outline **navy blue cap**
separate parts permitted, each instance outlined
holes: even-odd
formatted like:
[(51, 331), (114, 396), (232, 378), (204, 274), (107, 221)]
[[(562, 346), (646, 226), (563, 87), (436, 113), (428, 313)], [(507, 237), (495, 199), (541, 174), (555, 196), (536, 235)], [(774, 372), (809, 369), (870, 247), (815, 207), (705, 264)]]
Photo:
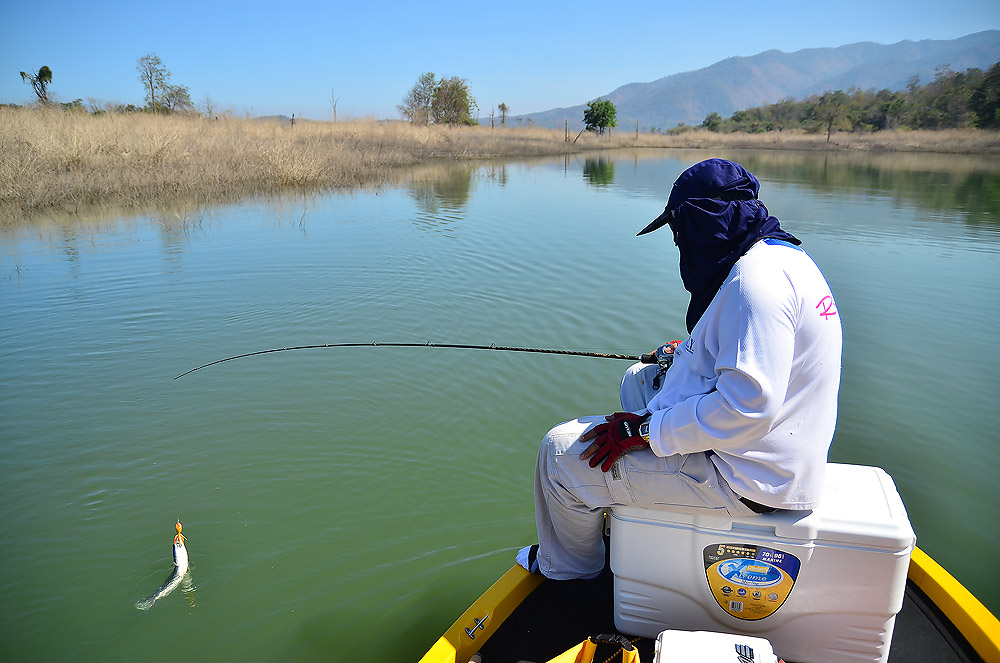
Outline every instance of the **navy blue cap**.
[(689, 200), (698, 199), (710, 199), (727, 201), (756, 199), (759, 192), (759, 182), (751, 173), (737, 163), (722, 159), (710, 159), (695, 164), (682, 173), (674, 183), (664, 211), (637, 234), (642, 235), (656, 230), (670, 222), (679, 207)]

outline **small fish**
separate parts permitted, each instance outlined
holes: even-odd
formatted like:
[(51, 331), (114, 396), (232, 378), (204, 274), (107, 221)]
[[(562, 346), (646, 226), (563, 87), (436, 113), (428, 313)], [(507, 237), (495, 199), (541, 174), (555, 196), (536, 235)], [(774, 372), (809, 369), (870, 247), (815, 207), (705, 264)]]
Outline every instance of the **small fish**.
[(174, 569), (170, 576), (159, 589), (150, 596), (137, 602), (135, 607), (140, 610), (147, 610), (159, 599), (171, 593), (177, 586), (181, 584), (189, 568), (188, 552), (185, 545), (186, 538), (182, 533), (182, 524), (178, 520), (175, 526), (176, 532), (173, 542), (173, 557)]

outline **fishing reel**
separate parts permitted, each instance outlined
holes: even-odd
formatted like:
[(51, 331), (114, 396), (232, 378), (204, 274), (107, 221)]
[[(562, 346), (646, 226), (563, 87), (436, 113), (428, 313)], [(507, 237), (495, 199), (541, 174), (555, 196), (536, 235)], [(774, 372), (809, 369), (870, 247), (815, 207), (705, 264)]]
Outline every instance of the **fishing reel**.
[[(680, 346), (681, 341), (677, 340), (663, 344), (651, 353), (642, 355), (640, 359), (642, 363), (651, 364), (657, 364), (660, 368), (652, 382), (652, 386), (654, 390), (658, 390), (662, 382), (662, 379), (666, 372), (672, 365), (676, 348)], [(674, 346), (674, 350), (668, 351), (668, 346)]]
[(675, 340), (662, 345), (651, 353), (641, 355), (640, 362), (647, 364), (657, 364), (661, 369), (664, 372), (670, 368), (674, 359), (674, 351), (667, 352), (668, 346), (680, 347), (681, 341)]

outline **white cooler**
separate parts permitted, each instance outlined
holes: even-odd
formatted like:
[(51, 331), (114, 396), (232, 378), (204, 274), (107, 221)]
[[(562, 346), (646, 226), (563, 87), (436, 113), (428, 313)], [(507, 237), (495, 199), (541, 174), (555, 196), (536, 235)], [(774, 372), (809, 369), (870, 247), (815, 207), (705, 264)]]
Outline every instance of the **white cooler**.
[(615, 624), (622, 633), (653, 638), (665, 629), (702, 630), (745, 634), (769, 639), (777, 655), (792, 663), (886, 661), (896, 615), (901, 608), (910, 555), (916, 539), (892, 479), (880, 468), (830, 463), (821, 506), (814, 511), (796, 512), (785, 511), (736, 519), (720, 515), (615, 506), (610, 512), (611, 542), (611, 568), (614, 574)]

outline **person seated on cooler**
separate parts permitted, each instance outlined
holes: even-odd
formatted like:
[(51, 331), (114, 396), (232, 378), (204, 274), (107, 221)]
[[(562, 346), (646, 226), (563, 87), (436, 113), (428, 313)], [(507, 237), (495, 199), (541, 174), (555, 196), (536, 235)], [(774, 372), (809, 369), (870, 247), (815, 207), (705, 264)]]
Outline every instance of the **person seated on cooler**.
[[(841, 324), (831, 289), (817, 266), (758, 198), (759, 180), (737, 163), (713, 158), (690, 167), (675, 181), (664, 211), (638, 234), (642, 235), (668, 224), (679, 252), (681, 280), (692, 296), (685, 320), (690, 337), (674, 348), (672, 367), (662, 376), (657, 365), (630, 366), (621, 384), (623, 412), (562, 423), (548, 432), (540, 447), (536, 466), (534, 496), (538, 544), (518, 551), (517, 561), (527, 569), (554, 579), (590, 578), (598, 575), (604, 566), (603, 511), (611, 505), (634, 505), (653, 508), (720, 511), (737, 518), (779, 509), (811, 510), (820, 499), (827, 457), (836, 422), (842, 342)], [(593, 315), (641, 316), (655, 325), (658, 283), (638, 284), (633, 301), (615, 301)]]

